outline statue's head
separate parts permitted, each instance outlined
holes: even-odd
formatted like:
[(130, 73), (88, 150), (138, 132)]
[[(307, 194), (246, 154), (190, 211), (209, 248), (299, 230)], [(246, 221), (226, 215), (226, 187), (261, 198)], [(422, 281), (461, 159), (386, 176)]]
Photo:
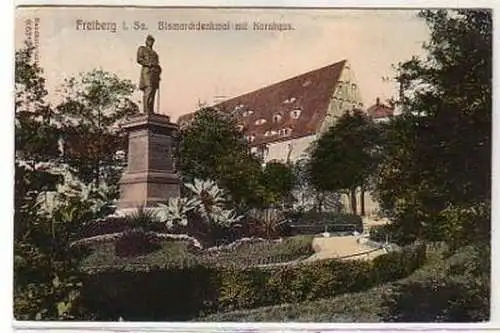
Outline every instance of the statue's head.
[(145, 40), (146, 46), (151, 47), (152, 47), (155, 41), (154, 37), (152, 35), (148, 35), (146, 38), (146, 42)]

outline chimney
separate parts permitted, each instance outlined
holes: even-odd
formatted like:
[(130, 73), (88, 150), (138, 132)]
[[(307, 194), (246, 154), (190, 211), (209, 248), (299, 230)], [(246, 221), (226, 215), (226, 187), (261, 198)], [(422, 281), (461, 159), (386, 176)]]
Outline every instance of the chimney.
[(376, 105), (377, 107), (380, 106), (380, 99), (378, 96), (376, 99)]

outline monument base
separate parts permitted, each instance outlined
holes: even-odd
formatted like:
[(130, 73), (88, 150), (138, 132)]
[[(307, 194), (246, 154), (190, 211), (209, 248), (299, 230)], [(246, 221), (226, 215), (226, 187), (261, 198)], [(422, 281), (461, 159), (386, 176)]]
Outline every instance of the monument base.
[(121, 126), (128, 131), (128, 163), (127, 168), (120, 181), (120, 197), (117, 209), (122, 210), (136, 209), (140, 207), (149, 208), (155, 207), (159, 203), (166, 203), (171, 198), (180, 196), (180, 178), (174, 167), (173, 147), (175, 143), (174, 137), (178, 130), (177, 125), (170, 122), (170, 117), (158, 114), (140, 114)]

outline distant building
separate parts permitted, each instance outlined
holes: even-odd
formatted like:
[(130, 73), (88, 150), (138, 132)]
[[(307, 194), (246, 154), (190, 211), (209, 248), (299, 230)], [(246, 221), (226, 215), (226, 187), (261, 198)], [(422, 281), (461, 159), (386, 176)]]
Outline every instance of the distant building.
[[(331, 65), (308, 72), (239, 96), (225, 100), (213, 106), (222, 110), (235, 114), (239, 129), (243, 131), (251, 147), (251, 151), (260, 156), (265, 163), (270, 161), (295, 162), (308, 156), (307, 149), (318, 137), (334, 124), (335, 120), (347, 111), (357, 109), (364, 109), (358, 85), (353, 72), (346, 59)], [(177, 120), (181, 128), (188, 125), (194, 118), (194, 112), (182, 116)], [(371, 200), (367, 197), (366, 207), (370, 206)], [(347, 207), (347, 197), (344, 201)]]
[[(266, 163), (272, 160), (293, 162), (305, 156), (305, 150), (316, 138), (333, 124), (335, 118), (343, 114), (346, 110), (359, 109), (363, 108), (358, 86), (348, 62), (345, 60), (271, 85), (237, 97), (228, 99), (213, 106), (236, 114), (239, 128), (244, 132), (254, 152), (261, 155)], [(181, 127), (185, 126), (193, 119), (194, 113), (181, 116), (178, 121)]]
[(372, 118), (374, 122), (383, 122), (387, 121), (392, 117), (394, 116), (394, 107), (389, 106), (380, 102), (380, 98), (377, 97), (376, 102), (375, 104), (369, 107), (366, 111), (367, 114)]

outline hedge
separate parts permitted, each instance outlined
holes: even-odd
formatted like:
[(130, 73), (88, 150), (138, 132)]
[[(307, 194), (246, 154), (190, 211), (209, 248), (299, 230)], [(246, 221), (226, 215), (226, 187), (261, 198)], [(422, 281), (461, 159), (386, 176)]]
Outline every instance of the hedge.
[[(437, 247), (427, 245), (427, 257), (424, 265), (408, 276), (398, 280), (381, 284), (367, 290), (314, 300), (297, 303), (291, 303), (248, 309), (216, 313), (194, 319), (194, 321), (213, 322), (304, 322), (348, 323), (359, 322), (365, 323), (374, 322), (388, 322), (387, 314), (389, 310), (386, 301), (387, 297), (400, 297), (397, 285), (429, 280), (441, 282), (449, 275), (443, 256), (445, 249), (441, 246)], [(405, 305), (409, 309), (413, 310), (416, 316), (421, 318), (426, 316), (427, 310), (415, 311), (415, 307), (426, 307), (410, 299)]]
[(293, 265), (259, 268), (255, 267), (243, 268), (236, 266), (211, 266), (196, 264), (190, 266), (142, 271), (109, 270), (87, 275), (82, 292), (83, 305), (90, 311), (97, 314), (97, 320), (117, 320), (120, 316), (126, 320), (164, 321), (169, 320), (187, 320), (205, 314), (286, 303), (293, 303), (338, 295), (368, 289), (378, 284), (402, 278), (424, 263), (425, 259), (425, 245), (418, 244), (408, 247), (401, 251), (380, 256), (372, 262), (366, 261), (345, 261), (329, 260)]
[(292, 229), (292, 234), (299, 234), (320, 233), (325, 231), (325, 226), (327, 226), (329, 232), (351, 232), (355, 230), (362, 234), (363, 230), (362, 218), (358, 215), (329, 212), (322, 212), (308, 211), (310, 212), (298, 213), (292, 213), (288, 215)]

